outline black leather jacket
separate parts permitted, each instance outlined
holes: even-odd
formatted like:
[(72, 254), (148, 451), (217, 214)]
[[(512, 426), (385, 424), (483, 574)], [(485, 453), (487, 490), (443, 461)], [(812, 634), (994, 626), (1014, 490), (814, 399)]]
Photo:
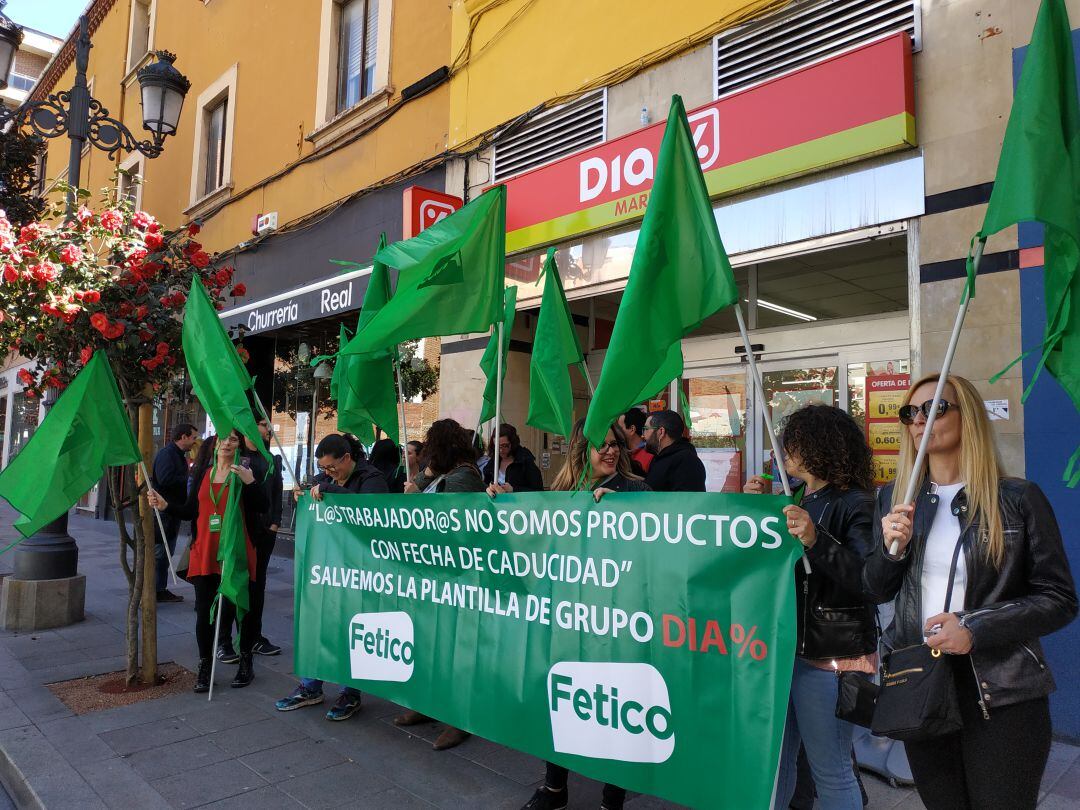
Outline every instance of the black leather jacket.
[[(1064, 627), (1077, 615), (1078, 605), (1074, 582), (1051, 505), (1037, 485), (1024, 479), (1002, 478), (998, 486), (1006, 549), (1000, 571), (986, 558), (977, 521), (971, 521), (962, 530), (967, 576), (963, 611), (956, 612), (962, 625), (970, 631), (974, 642), (969, 658), (979, 689), (984, 717), (994, 708), (1048, 695), (1056, 688), (1038, 639)], [(896, 648), (923, 643), (921, 580), (925, 539), (931, 528), (938, 500), (927, 484), (916, 500), (912, 541), (899, 560), (886, 555), (880, 518), (891, 510), (892, 484), (879, 493), (874, 525), (875, 545), (864, 572), (865, 587), (878, 603), (896, 599), (896, 615), (887, 633), (890, 646)], [(967, 498), (963, 489), (952, 500), (952, 511), (966, 524)]]
[(803, 498), (802, 504), (816, 524), (817, 539), (806, 555), (812, 571), (808, 576), (801, 560), (795, 567), (798, 625), (796, 654), (809, 659), (845, 658), (873, 652), (877, 649), (876, 608), (863, 592), (862, 579), (864, 562), (872, 548), (873, 494), (862, 490), (841, 490), (829, 485)]

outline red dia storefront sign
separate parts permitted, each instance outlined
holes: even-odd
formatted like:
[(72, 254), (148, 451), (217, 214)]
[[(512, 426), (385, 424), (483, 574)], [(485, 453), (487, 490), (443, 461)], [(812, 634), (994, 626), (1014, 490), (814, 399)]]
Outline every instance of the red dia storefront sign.
[[(902, 32), (727, 96), (687, 114), (710, 195), (718, 196), (876, 154), (916, 145), (910, 38)], [(664, 126), (664, 121), (507, 180), (507, 251), (511, 253), (642, 218), (647, 203)]]

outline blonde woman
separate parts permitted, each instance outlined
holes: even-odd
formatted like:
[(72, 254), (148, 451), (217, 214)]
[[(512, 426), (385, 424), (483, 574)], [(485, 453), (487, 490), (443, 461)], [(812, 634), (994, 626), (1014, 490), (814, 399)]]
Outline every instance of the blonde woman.
[[(1051, 741), (1048, 695), (1056, 688), (1038, 639), (1067, 625), (1077, 615), (1077, 596), (1052, 507), (1036, 484), (1003, 476), (994, 438), (981, 396), (967, 379), (949, 375), (928, 447), (928, 470), (912, 468), (932, 404), (938, 376), (932, 375), (913, 383), (898, 414), (904, 426), (897, 480), (879, 492), (874, 551), (863, 572), (867, 589), (880, 603), (896, 599), (896, 616), (886, 635), (893, 649), (922, 643), (951, 656), (963, 723), (961, 732), (905, 745), (918, 792), (928, 810), (966, 808), (1016, 810), (1035, 807)], [(912, 476), (919, 477), (918, 497), (913, 505), (899, 502)], [(951, 563), (959, 544), (951, 601), (945, 606)], [(898, 547), (896, 555), (889, 554), (894, 541)]]

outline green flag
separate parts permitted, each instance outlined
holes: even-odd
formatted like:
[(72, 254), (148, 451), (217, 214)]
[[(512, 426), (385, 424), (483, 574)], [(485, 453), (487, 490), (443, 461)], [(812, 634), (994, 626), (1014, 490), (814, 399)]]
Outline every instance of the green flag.
[(550, 248), (542, 271), (545, 276), (543, 295), (536, 328), (530, 365), (529, 409), (526, 424), (538, 429), (567, 437), (571, 435), (573, 423), (573, 396), (570, 371), (570, 365), (584, 364), (584, 357), (565, 295), (555, 257), (555, 248)]
[[(1046, 325), (1039, 364), (1021, 400), (1025, 402), (1044, 365), (1060, 383), (1080, 411), (1080, 191), (1080, 108), (1069, 19), (1063, 0), (1044, 0), (1039, 12), (1016, 91), (999, 162), (995, 183), (981, 232), (982, 239), (1020, 221), (1039, 221), (1045, 228), (1044, 282), (1046, 307)], [(1072, 488), (1080, 482), (1080, 447), (1072, 456), (1064, 477)]]
[[(373, 423), (397, 442), (398, 436), (398, 405), (393, 363), (396, 349), (363, 356), (348, 354), (344, 351), (348, 341), (347, 330), (342, 326), (339, 332), (339, 351), (331, 383), (331, 395), (338, 403), (338, 429), (356, 434), (367, 445), (374, 441)], [(373, 264), (357, 325), (357, 335), (390, 300), (389, 274), (385, 264), (377, 260)], [(379, 251), (386, 246), (385, 233), (380, 237)]]
[(683, 372), (681, 339), (699, 326), (704, 319), (737, 301), (738, 291), (719, 233), (680, 95), (674, 95), (656, 165), (655, 180), (636, 245), (629, 276), (599, 380), (586, 418), (585, 435), (594, 447), (603, 442), (610, 425), (629, 408), (652, 395)]
[(225, 435), (235, 428), (256, 447), (272, 467), (273, 461), (258, 430), (247, 394), (254, 385), (234, 346), (221, 324), (216, 311), (199, 279), (194, 277), (185, 308), (182, 330), (182, 346), (193, 391), (210, 418), (218, 435)]
[(345, 354), (366, 354), (389, 349), (404, 341), (426, 337), (487, 331), (500, 318), (504, 283), (505, 245), (505, 186), (498, 186), (488, 191), (459, 210), (412, 238), (381, 249), (375, 259), (399, 270), (395, 295), (350, 342), (345, 350)]
[[(218, 592), (235, 605), (237, 619), (241, 620), (249, 609), (249, 589), (250, 573), (248, 565), (247, 545), (243, 515), (242, 494), (243, 486), (236, 473), (231, 473), (227, 479), (228, 489), (226, 505), (222, 518), (222, 523), (219, 539), (217, 559), (220, 564), (221, 576)], [(234, 459), (235, 465), (240, 463), (239, 448)]]
[(63, 514), (102, 477), (105, 467), (137, 463), (141, 456), (113, 374), (105, 354), (99, 349), (51, 408), (38, 428), (22, 450), (0, 474), (0, 496), (22, 515), (12, 525), (25, 537), (29, 537), (45, 525)]
[[(483, 395), (483, 402), (478, 424), (482, 425), (496, 416), (497, 375), (499, 343), (499, 330), (496, 325), (480, 362), (480, 366), (486, 377), (486, 383)], [(517, 285), (504, 288), (503, 336), (501, 350), (501, 369), (504, 382), (507, 369), (507, 357), (516, 310)]]

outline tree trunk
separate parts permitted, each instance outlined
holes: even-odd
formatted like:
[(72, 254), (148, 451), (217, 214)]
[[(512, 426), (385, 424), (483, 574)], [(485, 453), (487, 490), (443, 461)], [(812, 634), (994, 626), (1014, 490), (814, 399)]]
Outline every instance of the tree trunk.
[[(126, 523), (127, 504), (121, 497), (122, 483), (127, 468), (113, 468), (108, 471), (108, 484), (120, 541), (120, 561), (122, 570), (128, 583), (129, 595), (126, 618), (126, 684), (132, 686), (138, 678), (139, 609), (141, 600), (142, 570), (142, 547), (133, 542)], [(130, 549), (134, 555), (134, 560), (129, 562), (128, 553)]]
[[(158, 657), (156, 623), (156, 570), (154, 550), (155, 543), (154, 516), (143, 489), (138, 498), (136, 513), (136, 544), (142, 548), (141, 616), (142, 630), (140, 650), (141, 654), (140, 681), (144, 684), (155, 684), (157, 680), (157, 669)], [(138, 442), (146, 470), (151, 469), (153, 462), (153, 435), (152, 431), (153, 405), (148, 400), (139, 404), (138, 417)], [(144, 482), (148, 488), (150, 482)]]

